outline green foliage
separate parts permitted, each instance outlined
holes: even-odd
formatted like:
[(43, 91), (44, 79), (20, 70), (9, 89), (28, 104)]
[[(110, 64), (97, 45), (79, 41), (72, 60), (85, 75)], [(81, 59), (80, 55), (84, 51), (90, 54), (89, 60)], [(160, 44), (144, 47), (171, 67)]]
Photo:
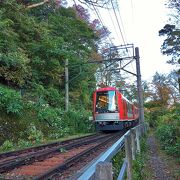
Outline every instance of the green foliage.
[[(5, 77), (5, 80), (8, 81), (9, 81), (20, 86), (21, 86), (25, 83), (25, 79), (30, 77), (30, 74), (28, 73), (30, 69), (28, 64), (29, 62), (29, 60), (24, 53), (20, 50), (18, 51), (20, 52), (11, 52), (4, 54), (0, 54), (0, 65), (1, 63), (0, 72), (1, 76)], [(8, 72), (11, 71), (11, 73)]]
[(63, 97), (62, 99), (63, 95), (59, 93), (57, 89), (50, 87), (48, 90), (47, 88), (45, 99), (49, 104), (50, 105), (53, 107), (58, 107), (62, 106), (63, 102), (64, 104), (64, 100)]
[(161, 143), (163, 149), (169, 154), (175, 156), (180, 157), (180, 150), (179, 152), (180, 144), (180, 137), (178, 133), (179, 129), (178, 127), (171, 124), (172, 125), (168, 124), (163, 124), (165, 125), (160, 125), (158, 128), (156, 133)]
[[(136, 158), (133, 162), (132, 167), (133, 165), (133, 180), (140, 180), (144, 179), (145, 175), (145, 173), (144, 169), (147, 159), (147, 152), (148, 146), (146, 140), (147, 138), (145, 137), (141, 139), (140, 143), (141, 149), (141, 153), (136, 154)], [(118, 176), (121, 168), (124, 161), (125, 156), (125, 152), (122, 150), (114, 156), (112, 160), (113, 166), (113, 179), (117, 179)]]
[(0, 108), (4, 110), (8, 113), (12, 113), (16, 115), (22, 114), (21, 113), (21, 112), (23, 108), (23, 104), (22, 99), (20, 95), (21, 94), (16, 91), (5, 87), (1, 87), (0, 85)]
[(51, 108), (53, 107), (48, 106), (48, 104), (44, 104), (40, 110), (38, 112), (37, 116), (39, 120), (45, 123), (48, 123), (49, 126), (55, 127), (60, 126), (61, 122), (62, 122), (60, 117), (59, 116), (60, 111), (57, 109)]
[(27, 140), (19, 139), (17, 145), (19, 149), (28, 147), (32, 146), (32, 143), (31, 142)]
[(28, 139), (32, 144), (39, 143), (43, 141), (43, 133), (39, 130), (32, 124), (31, 124), (28, 130), (28, 134), (27, 132), (28, 136)]
[(160, 36), (166, 36), (166, 38), (163, 43), (161, 49), (161, 51), (162, 53), (172, 57), (172, 60), (168, 61), (168, 63), (173, 64), (180, 64), (180, 61), (178, 51), (179, 51), (178, 46), (180, 34), (180, 29), (178, 28), (178, 24), (177, 26), (169, 24), (167, 24), (163, 27), (164, 28), (160, 30), (159, 33)]
[(90, 112), (89, 112), (82, 108), (83, 109), (75, 110), (71, 110), (64, 114), (63, 118), (66, 120), (64, 121), (63, 125), (65, 125), (65, 126), (70, 128), (72, 134), (77, 133), (85, 133), (94, 131), (94, 126), (93, 122), (89, 121)]
[(147, 156), (146, 153), (148, 148), (146, 140), (146, 138), (143, 138), (141, 141), (141, 151), (140, 155), (139, 152), (136, 156), (136, 158), (133, 162), (133, 180), (141, 180), (145, 177), (145, 173), (144, 168), (147, 160)]
[[(27, 10), (22, 4), (15, 1), (4, 0), (0, 2), (1, 6), (0, 13), (0, 83), (10, 87), (16, 88), (17, 91), (8, 88), (0, 87), (0, 114), (1, 131), (0, 142), (10, 139), (19, 146), (28, 146), (34, 143), (40, 142), (45, 138), (58, 138), (70, 134), (82, 132), (86, 133), (94, 130), (93, 124), (88, 119), (90, 114), (88, 109), (91, 109), (91, 95), (95, 85), (95, 78), (93, 75), (97, 69), (94, 65), (84, 64), (92, 58), (91, 55), (97, 52), (96, 48), (96, 44), (99, 38), (89, 26), (89, 24), (79, 18), (73, 8), (56, 8), (51, 4), (40, 6), (36, 9), (31, 9)], [(71, 110), (68, 112), (64, 112), (64, 65), (67, 58), (69, 61), (70, 96)], [(21, 91), (21, 95), (17, 92), (18, 90)]]
[(12, 141), (6, 140), (0, 148), (0, 151), (6, 151), (13, 150), (13, 148), (14, 146)]
[(61, 149), (59, 150), (62, 154), (63, 153), (67, 152), (67, 150), (63, 148), (59, 148)]
[(136, 159), (137, 160), (133, 161), (133, 179), (136, 180), (142, 180), (144, 176), (145, 175), (143, 171), (144, 165), (145, 161), (144, 163), (144, 158), (141, 154), (137, 154)]
[(179, 104), (177, 104), (177, 105), (168, 111), (167, 111), (165, 115), (159, 117), (158, 120), (158, 126), (156, 132), (156, 134), (158, 138), (159, 139), (163, 149), (169, 154), (180, 158), (180, 150), (179, 152), (180, 144), (180, 127)]
[(125, 151), (121, 151), (115, 155), (112, 160), (113, 168), (113, 179), (117, 179), (117, 178), (119, 174), (120, 168), (121, 168), (124, 161), (125, 153)]
[(25, 115), (24, 120), (21, 116), (21, 115), (16, 116), (13, 114), (12, 113), (8, 114), (3, 110), (0, 110), (0, 129), (1, 133), (0, 138), (0, 142), (5, 142), (3, 141), (9, 140), (15, 142), (17, 142), (19, 138), (24, 138), (28, 135), (26, 135), (27, 127), (30, 125), (27, 125), (31, 122), (27, 120)]
[(165, 114), (166, 110), (166, 108), (156, 107), (149, 109), (149, 111), (146, 111), (145, 116), (146, 116), (146, 120), (149, 124), (149, 126), (153, 128), (157, 127), (159, 120), (159, 116), (163, 116)]

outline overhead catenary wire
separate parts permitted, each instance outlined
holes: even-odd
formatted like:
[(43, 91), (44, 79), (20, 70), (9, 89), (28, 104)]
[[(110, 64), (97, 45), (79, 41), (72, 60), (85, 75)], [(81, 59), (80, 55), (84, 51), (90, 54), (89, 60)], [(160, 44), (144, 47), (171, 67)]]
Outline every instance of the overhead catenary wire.
[(119, 40), (120, 40), (119, 36), (116, 29), (112, 16), (109, 9), (108, 8), (107, 4), (106, 2), (106, 7), (108, 10), (109, 15), (114, 28), (116, 34)]
[[(120, 34), (122, 38), (124, 45), (127, 44), (126, 41), (126, 35), (125, 33), (123, 24), (122, 19), (119, 8), (118, 6), (119, 17), (119, 19), (115, 9), (115, 7), (112, 1), (113, 0), (110, 0), (113, 10), (115, 17), (115, 18), (117, 22), (118, 27), (120, 32)], [(104, 25), (105, 23), (103, 21), (103, 19), (99, 10), (98, 7), (97, 7), (92, 4), (88, 4), (93, 8), (94, 12), (94, 13), (98, 18), (101, 24), (103, 29), (104, 29), (105, 32), (106, 30)], [(121, 61), (121, 63), (120, 67), (124, 67), (123, 68), (129, 64), (130, 66), (130, 63), (126, 64), (125, 65), (123, 61)], [(113, 25), (114, 23), (113, 19), (109, 11), (108, 9), (108, 13), (110, 14), (111, 21)], [(109, 36), (107, 37), (111, 43), (111, 45), (112, 43), (113, 45), (112, 40)], [(129, 54), (129, 49), (127, 48), (125, 49), (128, 54)], [(115, 25), (112, 26), (114, 27), (116, 32), (117, 32), (117, 28), (116, 29)], [(122, 24), (121, 26), (119, 20), (121, 20), (121, 24)], [(121, 37), (117, 35), (119, 39)], [(106, 6), (107, 8), (107, 3), (105, 4)], [(132, 66), (133, 70), (134, 72), (134, 69)], [(76, 1), (74, 0), (73, 0), (74, 2)], [(117, 34), (119, 33), (115, 33)]]
[[(94, 10), (101, 24), (103, 29), (105, 30), (103, 31), (106, 31), (102, 18), (99, 12), (93, 4), (92, 5)], [(110, 41), (112, 45), (113, 43), (109, 36), (108, 37), (108, 38)]]
[(123, 41), (124, 45), (126, 44), (125, 41), (123, 34), (121, 29), (120, 24), (118, 20), (117, 14), (116, 13), (115, 8), (113, 4), (112, 0), (111, 0), (111, 4), (114, 12), (117, 23), (121, 36)]
[[(125, 42), (127, 42), (127, 38), (125, 37), (127, 37), (125, 31), (122, 18), (120, 11), (119, 6), (118, 7), (118, 12), (121, 23), (122, 29), (124, 36)], [(132, 56), (131, 51), (128, 50), (128, 55), (131, 56)], [(132, 0), (131, 1), (131, 9), (133, 12), (133, 7)], [(130, 63), (133, 71), (135, 72), (134, 68), (132, 64), (133, 63)], [(117, 1), (118, 0), (116, 0), (117, 6), (118, 4), (119, 5)]]
[[(111, 1), (111, 3), (114, 13), (118, 26), (120, 32), (124, 45), (126, 44), (124, 36), (122, 31), (121, 28), (117, 15), (115, 9), (114, 5), (112, 1), (112, 0)], [(126, 48), (126, 51), (130, 57), (129, 53), (128, 48)], [(121, 16), (120, 15), (120, 17), (121, 17)], [(121, 66), (121, 65), (120, 64), (120, 66)]]
[[(110, 12), (109, 11), (107, 4), (106, 2), (106, 9), (108, 9), (108, 12), (110, 16), (111, 20), (112, 23), (118, 38), (119, 38), (120, 42), (121, 40), (118, 34), (113, 20)], [(102, 23), (104, 24), (104, 23), (100, 14), (99, 10), (97, 8), (97, 12)], [(96, 10), (96, 9), (95, 8), (95, 10)], [(128, 51), (127, 50), (127, 52), (128, 52)], [(113, 64), (114, 64), (114, 63), (113, 62)]]
[(120, 11), (118, 2), (117, 1), (117, 0), (116, 1), (118, 9), (118, 12), (121, 23), (122, 29), (123, 35), (124, 33), (124, 38), (127, 45), (127, 41), (126, 34), (124, 28), (123, 22)]

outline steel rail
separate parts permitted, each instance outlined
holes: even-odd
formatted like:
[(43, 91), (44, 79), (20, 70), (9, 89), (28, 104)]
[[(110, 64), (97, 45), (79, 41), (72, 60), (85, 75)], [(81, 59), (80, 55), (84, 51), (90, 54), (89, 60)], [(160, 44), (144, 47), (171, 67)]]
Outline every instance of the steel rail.
[(68, 143), (74, 140), (78, 140), (91, 137), (94, 136), (96, 137), (99, 133), (95, 133), (97, 134), (94, 134), (86, 136), (75, 138), (62, 141), (59, 141), (46, 144), (35, 146), (33, 147), (29, 147), (24, 149), (12, 151), (0, 153), (0, 160), (4, 158), (6, 158), (12, 156), (16, 156), (23, 153), (29, 152), (30, 150), (34, 151), (38, 151), (47, 147), (47, 148), (50, 147), (60, 145), (64, 145), (62, 144)]
[(110, 135), (112, 136), (108, 137), (103, 141), (99, 144), (93, 147), (91, 147), (84, 151), (78, 154), (77, 155), (66, 160), (63, 164), (59, 165), (52, 169), (39, 176), (35, 177), (34, 180), (40, 180), (49, 179), (53, 179), (54, 176), (60, 173), (61, 173), (66, 170), (75, 163), (79, 161), (80, 161), (80, 159), (89, 154), (93, 151), (97, 150), (99, 148), (108, 142), (119, 137), (119, 134), (115, 134), (114, 136)]
[[(87, 144), (92, 143), (96, 140), (96, 141), (101, 140), (105, 138), (105, 136), (98, 137), (98, 139), (97, 136), (88, 140), (87, 138), (83, 139), (81, 139), (78, 141), (71, 143), (67, 145), (61, 146), (61, 145), (57, 147), (50, 149), (47, 150), (42, 152), (36, 152), (32, 154), (28, 155), (25, 157), (23, 157), (11, 159), (6, 162), (1, 162), (0, 165), (0, 173), (4, 173), (5, 172), (21, 166), (27, 164), (33, 163), (35, 160), (40, 159), (42, 160), (43, 159), (49, 155), (53, 153), (59, 152), (61, 154), (60, 149), (69, 150), (75, 147), (79, 147), (78, 146)], [(111, 135), (106, 135), (107, 137)]]
[[(90, 179), (93, 175), (95, 171), (96, 167), (97, 164), (102, 161), (103, 163), (104, 161), (109, 162), (111, 160), (113, 156), (117, 154), (118, 151), (124, 147), (124, 137), (127, 133), (127, 132), (115, 143), (106, 151), (98, 157), (92, 162), (87, 166), (80, 172), (75, 175), (75, 179), (82, 180), (86, 179)], [(72, 178), (73, 180), (73, 177)]]

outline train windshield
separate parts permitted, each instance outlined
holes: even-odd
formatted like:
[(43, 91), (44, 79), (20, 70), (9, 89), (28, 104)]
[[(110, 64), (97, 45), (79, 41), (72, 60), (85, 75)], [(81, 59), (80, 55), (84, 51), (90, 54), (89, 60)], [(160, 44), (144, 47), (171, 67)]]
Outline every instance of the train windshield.
[(103, 91), (101, 92), (97, 92), (96, 101), (96, 112), (99, 113), (114, 112), (118, 112), (117, 103), (116, 96), (116, 92), (114, 91)]

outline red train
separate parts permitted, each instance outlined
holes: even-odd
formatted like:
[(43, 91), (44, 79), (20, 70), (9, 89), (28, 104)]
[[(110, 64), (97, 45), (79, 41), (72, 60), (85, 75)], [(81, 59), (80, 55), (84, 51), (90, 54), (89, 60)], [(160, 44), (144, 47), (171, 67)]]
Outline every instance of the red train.
[(101, 131), (116, 130), (121, 130), (127, 127), (133, 126), (138, 122), (139, 114), (138, 108), (134, 105), (121, 94), (118, 89), (117, 89), (113, 87), (107, 87), (105, 88), (101, 88), (95, 91), (93, 95), (93, 118), (95, 122), (96, 126), (96, 129)]

